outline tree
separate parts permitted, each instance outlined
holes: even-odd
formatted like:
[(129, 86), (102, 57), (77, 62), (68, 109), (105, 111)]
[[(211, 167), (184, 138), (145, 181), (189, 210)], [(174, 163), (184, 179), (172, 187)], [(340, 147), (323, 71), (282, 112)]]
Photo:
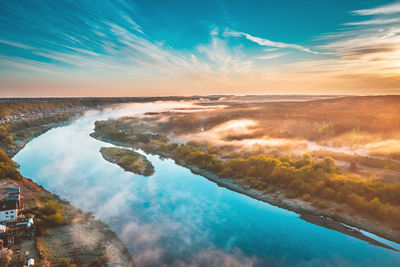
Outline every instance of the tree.
[(331, 173), (337, 170), (338, 168), (338, 166), (336, 162), (332, 157), (327, 156), (320, 160), (321, 161), (317, 162), (316, 167), (319, 168), (323, 169), (325, 172), (330, 173)]
[(349, 170), (350, 172), (354, 172), (354, 173), (359, 171), (359, 169), (357, 163), (354, 161), (353, 160), (350, 164)]

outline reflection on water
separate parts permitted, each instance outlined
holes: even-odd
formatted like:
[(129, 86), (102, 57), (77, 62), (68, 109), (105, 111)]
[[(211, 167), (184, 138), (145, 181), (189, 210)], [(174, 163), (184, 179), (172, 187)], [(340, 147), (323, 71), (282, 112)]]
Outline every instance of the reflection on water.
[(155, 174), (149, 178), (125, 172), (117, 166), (104, 160), (99, 152), (100, 147), (109, 145), (90, 137), (96, 120), (151, 111), (158, 111), (174, 107), (183, 108), (191, 107), (188, 103), (128, 104), (118, 109), (101, 112), (89, 112), (83, 117), (70, 125), (52, 130), (30, 142), (14, 159), (21, 165), (21, 172), (46, 188), (58, 194), (80, 208), (94, 212), (96, 217), (107, 222), (127, 245), (138, 266), (181, 265), (220, 266), (356, 266), (394, 266), (400, 263), (400, 253), (370, 245), (366, 242), (302, 221), (296, 214), (247, 197), (220, 187), (204, 178), (194, 174), (170, 160), (163, 160), (155, 156), (147, 156), (155, 168)]

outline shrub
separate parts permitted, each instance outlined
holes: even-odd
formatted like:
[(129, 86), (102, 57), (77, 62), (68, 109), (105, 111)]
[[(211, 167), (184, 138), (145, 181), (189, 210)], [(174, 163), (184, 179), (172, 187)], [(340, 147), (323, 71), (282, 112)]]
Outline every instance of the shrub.
[(313, 202), (312, 201), (312, 205), (320, 209), (325, 209), (329, 207), (328, 204), (327, 204), (324, 202), (317, 200)]

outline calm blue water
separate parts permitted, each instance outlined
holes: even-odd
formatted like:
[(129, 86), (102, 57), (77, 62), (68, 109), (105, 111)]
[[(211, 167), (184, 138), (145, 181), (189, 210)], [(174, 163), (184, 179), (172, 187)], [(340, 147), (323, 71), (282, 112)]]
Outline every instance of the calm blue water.
[[(138, 266), (158, 266), (162, 264), (176, 266), (188, 265), (201, 266), (400, 266), (400, 253), (371, 245), (366, 242), (308, 223), (298, 218), (297, 214), (270, 205), (222, 188), (202, 177), (194, 174), (170, 160), (163, 160), (155, 156), (147, 156), (155, 168), (155, 174), (149, 178), (125, 172), (117, 166), (104, 160), (99, 152), (101, 146), (113, 146), (94, 139), (89, 136), (92, 131), (96, 120), (169, 108), (177, 103), (164, 104), (133, 104), (102, 112), (90, 112), (70, 125), (53, 129), (32, 141), (13, 158), (20, 164), (22, 174), (63, 197), (76, 206), (89, 211), (93, 211), (96, 217), (108, 223), (111, 227), (127, 245)], [(399, 247), (399, 245), (384, 241), (388, 244)]]

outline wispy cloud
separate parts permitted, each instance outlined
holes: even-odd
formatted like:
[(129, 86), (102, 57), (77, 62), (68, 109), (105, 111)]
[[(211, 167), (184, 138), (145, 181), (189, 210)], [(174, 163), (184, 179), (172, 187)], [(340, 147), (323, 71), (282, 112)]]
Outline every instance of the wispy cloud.
[(262, 46), (272, 47), (283, 48), (290, 48), (313, 54), (318, 54), (318, 52), (314, 51), (312, 51), (308, 48), (299, 45), (272, 41), (268, 39), (257, 37), (251, 35), (243, 32), (231, 31), (226, 31), (225, 33), (224, 31), (224, 36), (229, 37), (245, 37), (246, 39), (258, 44)]
[(225, 74), (232, 73), (238, 73), (244, 71), (248, 71), (251, 65), (250, 61), (245, 59), (242, 53), (238, 50), (232, 49), (228, 47), (227, 43), (219, 37), (218, 29), (213, 29), (210, 33), (211, 38), (211, 42), (208, 44), (198, 46), (198, 52), (205, 54), (207, 58), (211, 61), (211, 66), (212, 70)]
[(288, 54), (286, 53), (273, 53), (271, 54), (263, 55), (255, 57), (256, 59), (267, 60), (278, 58), (284, 56)]
[(351, 89), (358, 93), (383, 91), (392, 93), (397, 92), (400, 88), (400, 81), (399, 77), (400, 71), (400, 19), (389, 14), (396, 13), (399, 3), (365, 10), (358, 10), (351, 13), (355, 15), (374, 15), (373, 19), (367, 21), (346, 23), (350, 27), (325, 36), (320, 40), (325, 43), (316, 47), (325, 54), (330, 56), (327, 58), (291, 63), (287, 65), (290, 70), (292, 81), (299, 80), (303, 80), (305, 76), (309, 82), (314, 84), (313, 88), (319, 84), (325, 88), (331, 86), (337, 90), (341, 88), (346, 91)]
[(358, 15), (364, 15), (362, 16), (369, 15), (375, 15), (390, 14), (399, 13), (400, 11), (400, 3), (395, 3), (387, 5), (369, 9), (365, 9), (352, 11), (353, 14)]
[(56, 74), (59, 69), (55, 69), (53, 65), (51, 64), (36, 61), (22, 58), (14, 57), (9, 57), (1, 56), (0, 54), (0, 65), (2, 65), (9, 66), (11, 71), (22, 72), (27, 70), (41, 73), (50, 74)]
[(391, 18), (389, 19), (375, 19), (363, 21), (357, 22), (344, 23), (344, 25), (350, 26), (365, 25), (384, 25), (388, 24), (399, 23), (400, 22), (400, 18)]
[(124, 15), (123, 18), (131, 25), (134, 30), (142, 34), (144, 34), (140, 26), (130, 18), (126, 15)]
[(375, 25), (385, 25), (399, 23), (400, 21), (400, 17), (393, 15), (400, 12), (400, 2), (382, 6), (374, 8), (369, 9), (357, 10), (351, 12), (352, 15), (361, 16), (373, 16), (372, 19), (362, 21), (345, 23), (344, 25), (349, 26)]
[(400, 3), (397, 3), (370, 9), (352, 11), (353, 15), (374, 15), (374, 19), (358, 22), (354, 22), (346, 23), (347, 26), (357, 26), (346, 30), (333, 36), (331, 41), (328, 36), (325, 44), (319, 46), (318, 48), (322, 49), (338, 56), (341, 62), (357, 66), (357, 62), (361, 65), (357, 67), (358, 71), (368, 69), (382, 74), (383, 70), (387, 71), (389, 70), (399, 73), (399, 67), (398, 61), (400, 56), (400, 18), (387, 15), (396, 12), (400, 12)]
[(33, 49), (33, 47), (23, 44), (17, 42), (4, 40), (0, 39), (0, 44), (4, 44), (6, 45), (15, 47), (25, 49)]

